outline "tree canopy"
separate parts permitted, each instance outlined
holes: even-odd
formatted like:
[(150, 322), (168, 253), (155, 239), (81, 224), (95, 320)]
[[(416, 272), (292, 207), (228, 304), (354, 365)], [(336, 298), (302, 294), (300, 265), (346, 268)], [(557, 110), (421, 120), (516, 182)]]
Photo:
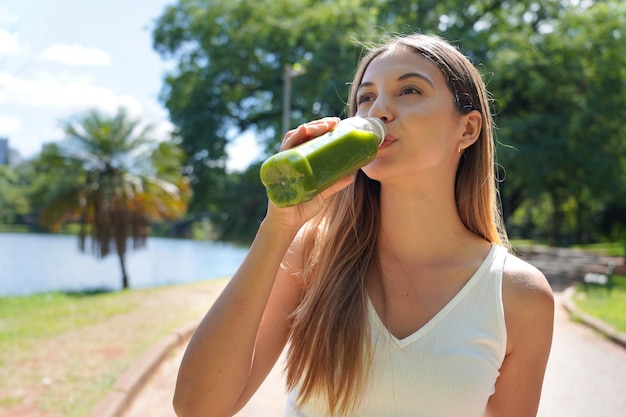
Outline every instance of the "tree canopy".
[(230, 221), (254, 223), (260, 219), (240, 216), (261, 215), (240, 198), (245, 191), (257, 205), (263, 190), (251, 173), (234, 178), (225, 171), (227, 142), (250, 130), (271, 153), (282, 136), (281, 119), (286, 65), (298, 64), (306, 68), (306, 74), (293, 78), (290, 118), (292, 125), (326, 115), (343, 115), (348, 85), (365, 43), (379, 40), (382, 35), (420, 31), (442, 35), (460, 47), (482, 71), (487, 85), (494, 95), (494, 110), (497, 114), (500, 161), (508, 173), (503, 186), (503, 198), (509, 222), (515, 227), (521, 212), (529, 213), (541, 205), (551, 217), (550, 235), (553, 241), (568, 221), (588, 224), (607, 207), (615, 205), (624, 188), (625, 151), (624, 116), (624, 4), (618, 1), (506, 0), (484, 0), (459, 3), (451, 0), (408, 2), (401, 0), (286, 0), (262, 1), (178, 0), (157, 19), (153, 33), (154, 47), (162, 56), (178, 64), (165, 78), (162, 96), (188, 158), (188, 170), (195, 193), (191, 206), (192, 213), (208, 213), (221, 230), (232, 229)]
[[(577, 240), (582, 240), (599, 211), (624, 199), (625, 182), (626, 132), (623, 121), (626, 117), (626, 56), (622, 53), (626, 24), (626, 8), (624, 4), (599, 2), (586, 9), (569, 9), (560, 14), (558, 18), (544, 21), (537, 32), (517, 33), (498, 46), (498, 59), (492, 60), (493, 75), (490, 86), (496, 92), (499, 105), (499, 140), (511, 148), (503, 147), (500, 153), (501, 162), (512, 175), (508, 175), (504, 188), (510, 192), (504, 197), (521, 196), (526, 204), (537, 203), (546, 195), (551, 209), (550, 239), (555, 243), (563, 229), (569, 211), (576, 215), (570, 216)], [(509, 199), (510, 211), (515, 211), (516, 203)]]
[(6, 165), (0, 165), (0, 223), (12, 223), (16, 221), (21, 217), (26, 216), (29, 212), (30, 208), (30, 204), (26, 195), (21, 190), (23, 186), (22, 182), (23, 174), (21, 169), (14, 169)]

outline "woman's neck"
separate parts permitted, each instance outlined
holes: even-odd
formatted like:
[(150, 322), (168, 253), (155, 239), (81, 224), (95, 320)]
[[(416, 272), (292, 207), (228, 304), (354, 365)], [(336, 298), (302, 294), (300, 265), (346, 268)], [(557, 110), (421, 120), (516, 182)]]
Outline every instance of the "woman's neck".
[(392, 252), (395, 257), (421, 263), (435, 263), (449, 259), (452, 252), (457, 254), (472, 243), (485, 242), (467, 229), (459, 217), (454, 197), (454, 190), (447, 190), (434, 184), (430, 190), (423, 187), (415, 188), (409, 192), (391, 187), (381, 187), (381, 208), (380, 231), (378, 243), (380, 252)]

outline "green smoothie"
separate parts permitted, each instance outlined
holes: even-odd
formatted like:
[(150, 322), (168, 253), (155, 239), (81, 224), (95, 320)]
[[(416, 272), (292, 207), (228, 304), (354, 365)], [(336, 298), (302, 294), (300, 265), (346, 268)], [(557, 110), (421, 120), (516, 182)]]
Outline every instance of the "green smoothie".
[(261, 181), (266, 188), (268, 198), (279, 207), (288, 207), (307, 201), (345, 176), (370, 163), (375, 157), (379, 146), (385, 138), (385, 125), (378, 119), (353, 117), (341, 121), (333, 131), (290, 149), (280, 152), (269, 158), (262, 164), (260, 172)]

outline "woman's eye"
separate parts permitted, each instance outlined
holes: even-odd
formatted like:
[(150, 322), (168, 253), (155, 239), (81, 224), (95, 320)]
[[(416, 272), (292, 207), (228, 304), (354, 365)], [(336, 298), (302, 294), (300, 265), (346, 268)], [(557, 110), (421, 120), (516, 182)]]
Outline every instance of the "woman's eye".
[(360, 104), (372, 101), (375, 99), (372, 94), (362, 94), (357, 97), (357, 104), (361, 105)]
[(406, 86), (401, 89), (400, 95), (417, 94), (421, 94), (421, 92), (418, 88), (411, 86)]

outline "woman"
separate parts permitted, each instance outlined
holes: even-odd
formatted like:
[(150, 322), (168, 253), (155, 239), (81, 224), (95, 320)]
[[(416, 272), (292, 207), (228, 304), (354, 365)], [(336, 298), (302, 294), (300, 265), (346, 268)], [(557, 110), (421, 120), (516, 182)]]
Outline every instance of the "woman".
[[(507, 253), (495, 189), (492, 123), (486, 90), (478, 72), (464, 56), (440, 38), (421, 35), (395, 38), (363, 57), (350, 92), (350, 115), (378, 117), (386, 123), (387, 135), (374, 162), (302, 205), (282, 209), (270, 204), (246, 259), (200, 324), (187, 349), (179, 373), (174, 402), (179, 417), (234, 415), (256, 391), (288, 342), (287, 379), (289, 394), (286, 416), (395, 416), (498, 417), (535, 416), (552, 337), (553, 299), (549, 285), (540, 271)], [(334, 128), (339, 119), (327, 118), (303, 125), (287, 133), (281, 148), (289, 148)]]

